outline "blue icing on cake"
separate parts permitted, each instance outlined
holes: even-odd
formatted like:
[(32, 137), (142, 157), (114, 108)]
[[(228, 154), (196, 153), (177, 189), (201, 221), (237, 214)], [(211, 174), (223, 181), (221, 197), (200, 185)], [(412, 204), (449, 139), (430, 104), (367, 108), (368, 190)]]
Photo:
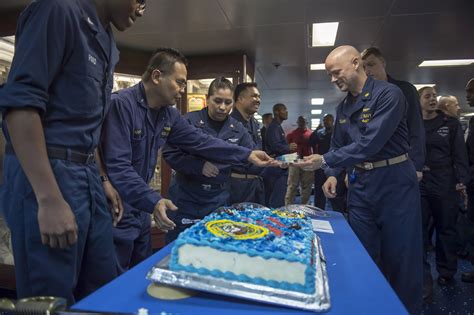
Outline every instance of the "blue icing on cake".
[(173, 247), (169, 266), (171, 270), (195, 273), (237, 281), (246, 282), (287, 290), (297, 291), (310, 294), (315, 292), (314, 234), (312, 230), (311, 220), (299, 212), (288, 212), (281, 210), (243, 209), (223, 208), (213, 213), (179, 235)]

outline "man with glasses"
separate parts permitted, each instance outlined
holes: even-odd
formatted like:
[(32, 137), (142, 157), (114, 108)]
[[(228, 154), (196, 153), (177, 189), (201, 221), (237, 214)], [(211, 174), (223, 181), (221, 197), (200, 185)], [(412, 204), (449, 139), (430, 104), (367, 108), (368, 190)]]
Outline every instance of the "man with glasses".
[(159, 228), (166, 231), (175, 229), (176, 224), (168, 218), (166, 212), (178, 210), (170, 200), (162, 198), (157, 192), (152, 190), (148, 185), (154, 173), (159, 149), (167, 144), (195, 157), (212, 163), (233, 164), (243, 164), (249, 162), (263, 166), (271, 159), (262, 151), (254, 151), (237, 145), (229, 144), (222, 140), (207, 135), (187, 122), (172, 105), (179, 103), (186, 86), (187, 62), (184, 56), (177, 51), (169, 48), (160, 48), (153, 54), (139, 84), (112, 95), (111, 109), (104, 123), (102, 143), (101, 147), (108, 176), (123, 198), (125, 210), (123, 218), (114, 230), (114, 240), (117, 256), (117, 267), (119, 272), (125, 271), (151, 254), (150, 225), (150, 216), (152, 212)]
[(99, 175), (105, 175), (95, 161), (104, 116), (108, 109), (115, 65), (119, 59), (111, 25), (120, 31), (127, 30), (143, 13), (145, 2), (133, 0), (38, 0), (32, 2), (20, 16), (16, 34), (16, 51), (7, 83), (0, 91), (0, 108), (4, 116), (3, 130), (7, 140), (4, 164), (4, 184), (0, 206), (4, 211), (7, 222), (11, 230), (15, 264), (17, 297), (22, 298), (32, 296), (57, 296), (66, 298), (70, 304), (113, 279), (116, 275), (112, 234), (112, 216), (108, 209), (105, 194), (112, 202), (115, 216), (119, 216), (121, 204), (117, 193), (109, 183), (102, 184)]

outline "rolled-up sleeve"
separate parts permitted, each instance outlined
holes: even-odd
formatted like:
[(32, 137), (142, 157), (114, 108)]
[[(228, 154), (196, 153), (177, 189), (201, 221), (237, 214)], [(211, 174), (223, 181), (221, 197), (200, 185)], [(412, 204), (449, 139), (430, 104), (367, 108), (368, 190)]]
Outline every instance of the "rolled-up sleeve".
[(15, 54), (7, 83), (0, 91), (0, 109), (5, 114), (9, 109), (16, 108), (33, 107), (38, 109), (40, 113), (45, 112), (49, 98), (49, 88), (53, 81), (61, 70), (64, 60), (66, 60), (71, 47), (70, 43), (74, 41), (73, 19), (69, 15), (73, 14), (59, 1), (36, 1), (29, 5), (21, 15), (18, 23)]

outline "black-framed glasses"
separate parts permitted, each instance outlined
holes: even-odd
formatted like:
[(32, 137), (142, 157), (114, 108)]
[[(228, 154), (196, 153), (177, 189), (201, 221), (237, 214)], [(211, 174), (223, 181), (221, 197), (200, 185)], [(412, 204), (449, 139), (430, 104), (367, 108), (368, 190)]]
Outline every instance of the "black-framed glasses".
[(174, 80), (180, 88), (181, 89), (186, 88), (187, 86), (187, 81), (183, 79), (178, 79)]
[[(174, 80), (181, 90), (187, 87), (187, 81), (184, 79), (174, 79)], [(150, 73), (151, 73), (156, 70), (160, 71), (163, 75), (168, 76), (169, 76), (169, 72), (168, 74), (167, 72), (157, 68), (152, 68), (151, 70), (150, 68)]]

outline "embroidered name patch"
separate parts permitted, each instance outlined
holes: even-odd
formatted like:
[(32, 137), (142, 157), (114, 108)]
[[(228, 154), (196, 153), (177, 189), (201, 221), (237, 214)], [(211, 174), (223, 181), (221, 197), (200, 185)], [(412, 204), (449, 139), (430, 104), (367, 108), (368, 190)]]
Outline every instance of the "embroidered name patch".
[(441, 137), (445, 137), (449, 135), (449, 127), (445, 126), (442, 127), (437, 130), (437, 132)]

